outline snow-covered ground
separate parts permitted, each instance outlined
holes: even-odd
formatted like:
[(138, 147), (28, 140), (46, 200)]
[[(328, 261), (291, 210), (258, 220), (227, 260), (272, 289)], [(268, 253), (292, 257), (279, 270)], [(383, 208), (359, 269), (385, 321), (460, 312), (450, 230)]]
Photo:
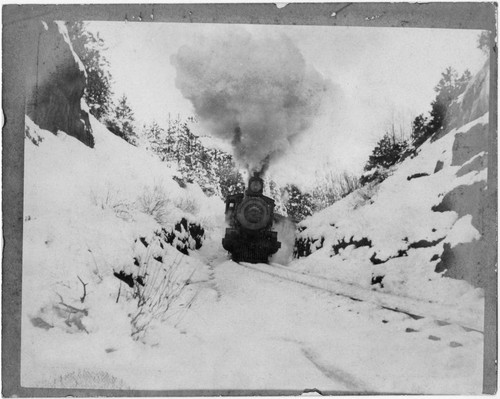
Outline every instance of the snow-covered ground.
[[(191, 389), (298, 389), (315, 388), (325, 391), (384, 392), (471, 393), (480, 391), (482, 376), (482, 334), (453, 325), (442, 325), (429, 319), (415, 320), (404, 314), (382, 309), (367, 302), (358, 302), (253, 271), (229, 261), (218, 265), (214, 276), (215, 286), (205, 283), (196, 305), (177, 325), (157, 325), (145, 344), (122, 341), (104, 334), (94, 337), (83, 335), (75, 337), (56, 330), (31, 329), (28, 340), (37, 343), (36, 356), (31, 359), (29, 368), (36, 372), (31, 380), (34, 385), (65, 387), (95, 387), (100, 383), (109, 388)], [(112, 322), (114, 328), (126, 329), (126, 324)], [(54, 342), (58, 342), (56, 356), (54, 356)]]
[[(79, 387), (96, 387), (96, 381), (112, 381), (108, 388), (191, 389), (299, 389), (314, 388), (325, 391), (444, 393), (474, 393), (480, 391), (482, 382), (482, 334), (454, 325), (444, 325), (428, 319), (415, 320), (404, 314), (383, 309), (368, 302), (359, 302), (267, 275), (228, 261), (217, 266), (214, 277), (215, 286), (205, 283), (195, 307), (176, 325), (157, 325), (145, 344), (82, 335), (77, 338), (54, 330), (31, 329), (29, 339), (38, 343), (35, 357), (28, 367), (34, 371), (31, 384), (72, 387), (76, 376), (85, 376), (82, 370), (87, 370), (88, 376), (77, 381)], [(54, 342), (58, 342), (58, 355), (54, 356)], [(126, 325), (112, 324), (125, 330)], [(83, 356), (76, 355), (85, 347)]]
[[(419, 155), (404, 162), (380, 187), (354, 193), (304, 222), (303, 237), (324, 237), (322, 247), (307, 257), (295, 260), (287, 266), (240, 265), (228, 260), (220, 244), (224, 228), (224, 205), (220, 199), (206, 197), (196, 185), (181, 188), (172, 178), (177, 173), (141, 149), (128, 145), (91, 118), (96, 147), (91, 149), (61, 131), (57, 136), (42, 130), (27, 119), (25, 172), (21, 386), (28, 387), (139, 389), (317, 389), (321, 391), (409, 393), (480, 393), (482, 388), (483, 346), (483, 291), (465, 282), (446, 278), (434, 271), (437, 260), (429, 261), (446, 242), (452, 245), (479, 239), (469, 216), (458, 217), (455, 212), (432, 212), (441, 195), (459, 185), (486, 180), (486, 171), (475, 171), (456, 177), (459, 166), (451, 166), (454, 136), (488, 122), (486, 115), (432, 143), (424, 144)], [(113, 274), (122, 271), (153, 286), (147, 315), (142, 314), (132, 288)], [(161, 232), (171, 232), (182, 218), (205, 229), (203, 247), (194, 251), (194, 242), (182, 228), (171, 245), (166, 245)], [(173, 280), (170, 292), (175, 300), (166, 307), (158, 295), (166, 288), (156, 274)], [(332, 246), (353, 236), (354, 242), (369, 238), (370, 246), (347, 245), (335, 254)], [(184, 239), (190, 247), (188, 256), (173, 248)], [(163, 200), (160, 213), (151, 208), (151, 198)], [(409, 244), (426, 241), (439, 244), (412, 248)], [(383, 274), (382, 284), (372, 284), (372, 277)], [(389, 261), (375, 265), (370, 260), (374, 252), (378, 260)], [(434, 174), (436, 161), (443, 161), (443, 168)], [(428, 174), (407, 180), (420, 172)], [(408, 256), (396, 256), (402, 249)]]

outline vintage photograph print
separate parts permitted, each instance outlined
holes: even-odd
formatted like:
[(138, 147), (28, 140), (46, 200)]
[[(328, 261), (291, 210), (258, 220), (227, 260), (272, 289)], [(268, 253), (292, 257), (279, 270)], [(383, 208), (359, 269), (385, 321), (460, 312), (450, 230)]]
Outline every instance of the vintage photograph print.
[[(154, 15), (127, 13), (122, 19), (82, 18), (76, 10), (72, 18), (32, 17), (34, 43), (25, 64), (24, 166), (22, 236), (22, 292), (19, 383), (21, 388), (164, 391), (212, 394), (314, 391), (327, 394), (482, 394), (485, 371), (485, 305), (494, 267), (488, 234), (495, 217), (496, 166), (491, 167), (492, 131), (490, 81), (495, 32), (477, 28), (368, 26), (385, 14), (366, 14), (364, 27), (296, 23), (264, 24), (243, 20), (220, 23), (183, 19), (173, 22), (154, 20)], [(337, 4), (328, 16), (339, 20), (350, 9)]]

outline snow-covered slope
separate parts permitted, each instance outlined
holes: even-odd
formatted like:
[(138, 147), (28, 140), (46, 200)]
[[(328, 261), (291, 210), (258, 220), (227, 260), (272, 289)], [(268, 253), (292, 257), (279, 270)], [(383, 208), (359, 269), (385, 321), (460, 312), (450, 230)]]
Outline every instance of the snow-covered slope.
[[(83, 355), (82, 350), (100, 351), (111, 346), (134, 345), (134, 339), (144, 337), (142, 326), (159, 322), (161, 317), (152, 320), (154, 311), (140, 315), (141, 324), (134, 320), (138, 307), (137, 292), (126, 283), (143, 277), (154, 289), (163, 289), (147, 274), (164, 273), (175, 285), (187, 279), (194, 281), (208, 279), (208, 266), (192, 256), (183, 255), (176, 247), (191, 253), (198, 245), (185, 227), (194, 226), (205, 229), (195, 237), (201, 242), (223, 223), (223, 203), (219, 198), (207, 198), (198, 186), (192, 185), (182, 188), (171, 178), (177, 173), (143, 150), (132, 146), (111, 133), (95, 119), (90, 118), (96, 145), (90, 148), (62, 132), (55, 134), (39, 128), (27, 117), (26, 122), (25, 163), (22, 328), (23, 375), (33, 377), (30, 366), (36, 363), (41, 340), (74, 346), (74, 357)], [(195, 292), (190, 286), (186, 286), (183, 295), (172, 307), (179, 306)], [(87, 340), (87, 345), (75, 346), (82, 339)], [(116, 278), (121, 272), (125, 279)]]
[(452, 130), (434, 142), (428, 141), (420, 147), (418, 155), (395, 167), (390, 177), (378, 185), (367, 185), (326, 209), (304, 220), (299, 226), (298, 240), (306, 257), (301, 257), (290, 265), (292, 269), (358, 285), (369, 289), (425, 301), (457, 306), (457, 309), (476, 315), (478, 323), (482, 326), (483, 302), (483, 290), (475, 287), (484, 285), (481, 270), (480, 253), (482, 246), (482, 224), (480, 212), (487, 178), (486, 168), (488, 124), (488, 64), (471, 82), (459, 101), (452, 109)]

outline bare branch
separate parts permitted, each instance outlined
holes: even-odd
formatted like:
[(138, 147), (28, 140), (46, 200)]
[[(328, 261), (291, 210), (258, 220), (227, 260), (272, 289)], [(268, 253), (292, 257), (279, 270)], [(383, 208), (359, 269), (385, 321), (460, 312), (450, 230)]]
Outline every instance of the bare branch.
[(88, 285), (88, 283), (84, 283), (78, 275), (77, 276), (78, 278), (81, 283), (82, 283), (83, 287), (83, 295), (80, 299), (83, 304), (86, 297), (86, 285)]
[(60, 300), (59, 304), (64, 306), (70, 313), (77, 313), (79, 312), (84, 314), (85, 315), (89, 314), (88, 313), (87, 309), (79, 309), (65, 303), (62, 297), (59, 293), (55, 293), (59, 296)]
[(122, 282), (120, 281), (119, 289), (118, 294), (116, 299), (116, 303), (118, 303), (120, 297)]
[(94, 273), (99, 279), (99, 281), (102, 281), (103, 279), (100, 272), (99, 268), (94, 255), (91, 249), (90, 249), (87, 244), (87, 249), (88, 251), (91, 255), (95, 265), (95, 269)]

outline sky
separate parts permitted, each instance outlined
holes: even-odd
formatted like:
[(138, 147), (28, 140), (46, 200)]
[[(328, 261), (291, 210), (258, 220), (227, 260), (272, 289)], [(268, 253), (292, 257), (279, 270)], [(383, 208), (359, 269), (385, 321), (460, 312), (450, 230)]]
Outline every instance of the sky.
[[(434, 88), (446, 67), (452, 66), (461, 74), (466, 68), (474, 75), (483, 65), (487, 57), (476, 47), (480, 31), (439, 29), (261, 25), (106, 22), (90, 22), (88, 29), (99, 33), (106, 45), (105, 55), (109, 61), (116, 97), (126, 94), (139, 125), (156, 120), (160, 125), (179, 115), (184, 118), (196, 114), (192, 103), (185, 98), (175, 83), (177, 72), (171, 60), (182, 46), (193, 44), (218, 35), (232, 36), (235, 32), (243, 30), (256, 37), (284, 34), (295, 44), (309, 67), (314, 69), (337, 88), (337, 97), (293, 143), (283, 156), (271, 165), (269, 172), (279, 183), (292, 182), (304, 187), (310, 184), (316, 172), (329, 168), (339, 172), (346, 171), (359, 174), (378, 139), (394, 124), (397, 130), (402, 129), (409, 132), (411, 122), (418, 114), (430, 111), (430, 104), (435, 96)], [(198, 134), (209, 134), (205, 126), (196, 126)]]

